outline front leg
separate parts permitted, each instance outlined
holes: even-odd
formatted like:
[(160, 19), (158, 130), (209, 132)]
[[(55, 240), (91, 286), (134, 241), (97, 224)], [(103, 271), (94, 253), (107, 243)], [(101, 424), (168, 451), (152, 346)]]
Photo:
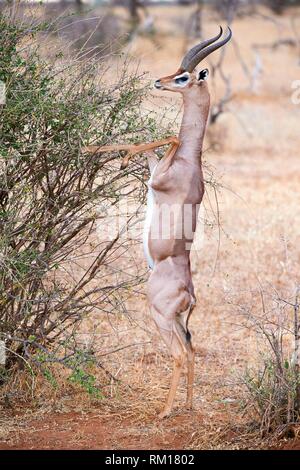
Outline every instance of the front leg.
[(178, 138), (176, 136), (172, 136), (165, 139), (144, 144), (122, 144), (102, 146), (89, 146), (82, 148), (83, 152), (92, 153), (100, 153), (114, 151), (127, 151), (127, 154), (124, 158), (121, 165), (121, 169), (127, 168), (130, 158), (136, 154), (154, 150), (165, 145), (171, 144), (171, 147), (163, 158), (171, 158), (172, 159), (180, 143)]
[(160, 173), (163, 173), (167, 171), (170, 167), (172, 163), (174, 157), (180, 144), (180, 143), (179, 139), (175, 139), (177, 140), (173, 142), (171, 146), (167, 151), (163, 158), (161, 159), (160, 164)]
[(123, 160), (121, 165), (121, 169), (127, 168), (130, 158), (136, 154), (141, 153), (147, 152), (151, 152), (152, 156), (151, 159), (151, 163), (149, 163), (149, 156), (148, 161), (151, 172), (151, 167), (153, 164), (153, 150), (166, 145), (171, 144), (171, 146), (162, 160), (167, 159), (171, 164), (171, 160), (175, 154), (177, 149), (180, 144), (179, 139), (175, 136), (164, 139), (144, 144), (140, 144), (133, 146)]

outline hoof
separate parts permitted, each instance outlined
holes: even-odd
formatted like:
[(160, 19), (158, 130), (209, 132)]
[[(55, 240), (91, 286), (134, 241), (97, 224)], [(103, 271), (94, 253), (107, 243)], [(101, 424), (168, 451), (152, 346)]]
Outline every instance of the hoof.
[(164, 419), (170, 416), (171, 412), (172, 411), (167, 410), (163, 410), (163, 411), (159, 413), (158, 418), (160, 420)]

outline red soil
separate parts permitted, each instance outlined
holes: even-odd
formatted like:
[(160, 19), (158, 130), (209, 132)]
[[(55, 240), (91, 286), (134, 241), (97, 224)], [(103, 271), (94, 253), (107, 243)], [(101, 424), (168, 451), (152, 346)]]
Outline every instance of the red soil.
[[(28, 420), (25, 428), (18, 427), (15, 431), (9, 432), (9, 437), (0, 443), (0, 450), (11, 449), (99, 449), (179, 449), (186, 445), (191, 437), (185, 426), (192, 420), (189, 414), (171, 417), (162, 424), (158, 421), (157, 433), (153, 433), (149, 440), (148, 435), (148, 426), (135, 423), (127, 418), (123, 420), (120, 416), (110, 417), (104, 417), (99, 413), (94, 412), (86, 414), (74, 412), (52, 413), (35, 419)], [(192, 419), (199, 422), (199, 415), (194, 415)]]

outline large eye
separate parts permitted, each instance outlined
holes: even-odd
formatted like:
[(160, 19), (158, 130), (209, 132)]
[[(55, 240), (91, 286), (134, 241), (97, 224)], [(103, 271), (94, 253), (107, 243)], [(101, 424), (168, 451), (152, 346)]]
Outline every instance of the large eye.
[(188, 81), (189, 77), (185, 75), (186, 76), (182, 76), (175, 79), (175, 83), (181, 85), (179, 84), (183, 84)]

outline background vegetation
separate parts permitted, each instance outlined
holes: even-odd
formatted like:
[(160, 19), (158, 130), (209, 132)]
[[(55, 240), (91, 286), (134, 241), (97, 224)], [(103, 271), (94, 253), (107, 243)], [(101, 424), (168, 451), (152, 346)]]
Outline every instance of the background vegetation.
[[(128, 72), (124, 64), (119, 76), (107, 83), (106, 78), (110, 73), (109, 67), (95, 58), (97, 51), (94, 47), (94, 58), (84, 59), (82, 50), (74, 57), (66, 57), (61, 50), (49, 62), (42, 58), (39, 45), (39, 35), (54, 34), (47, 23), (22, 24), (11, 20), (10, 16), (0, 15), (0, 78), (6, 85), (6, 104), (0, 108), (0, 200), (1, 214), (0, 263), (1, 267), (0, 290), (0, 334), (7, 350), (6, 372), (16, 363), (24, 367), (24, 359), (38, 365), (57, 360), (74, 369), (74, 357), (78, 352), (74, 334), (83, 318), (96, 310), (107, 315), (118, 312), (127, 293), (143, 279), (141, 269), (115, 265), (131, 242), (121, 234), (132, 221), (132, 214), (127, 214), (122, 228), (112, 222), (105, 238), (95, 239), (96, 227), (108, 222), (104, 215), (113, 209), (126, 194), (138, 202), (143, 200), (143, 167), (139, 164), (127, 171), (120, 170), (121, 154), (86, 155), (80, 150), (84, 145), (148, 139), (155, 134), (154, 119), (140, 112), (141, 102), (147, 90), (140, 75)], [(88, 359), (82, 354), (82, 362)]]

